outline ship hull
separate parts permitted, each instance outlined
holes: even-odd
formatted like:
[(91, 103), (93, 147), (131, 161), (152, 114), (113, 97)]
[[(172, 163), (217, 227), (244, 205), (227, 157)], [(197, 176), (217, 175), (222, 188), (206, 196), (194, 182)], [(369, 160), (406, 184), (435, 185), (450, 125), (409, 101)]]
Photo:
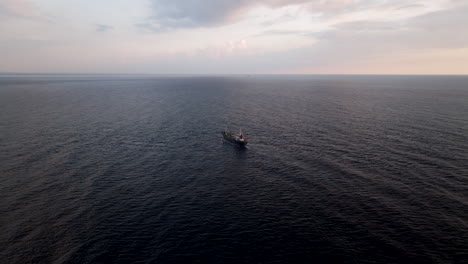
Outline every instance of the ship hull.
[(241, 147), (245, 147), (246, 146), (248, 142), (244, 141), (239, 141), (234, 138), (227, 136), (223, 134), (223, 140), (227, 142)]

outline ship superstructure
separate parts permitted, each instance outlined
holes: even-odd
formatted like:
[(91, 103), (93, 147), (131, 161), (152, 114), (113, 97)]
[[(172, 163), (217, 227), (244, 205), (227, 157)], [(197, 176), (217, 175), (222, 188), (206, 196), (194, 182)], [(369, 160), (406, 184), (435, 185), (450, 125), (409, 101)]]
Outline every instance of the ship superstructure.
[(224, 140), (230, 143), (243, 147), (247, 145), (248, 141), (246, 137), (243, 134), (241, 128), (238, 135), (235, 135), (226, 128), (222, 133), (223, 137)]

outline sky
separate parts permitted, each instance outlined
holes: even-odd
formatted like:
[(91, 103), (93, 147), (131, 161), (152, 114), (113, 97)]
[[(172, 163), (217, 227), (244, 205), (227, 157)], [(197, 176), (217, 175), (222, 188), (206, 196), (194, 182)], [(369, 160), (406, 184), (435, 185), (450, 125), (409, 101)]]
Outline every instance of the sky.
[(468, 74), (468, 0), (427, 0), (423, 1), (381, 0), (200, 0), (0, 0), (0, 72), (35, 73), (104, 73), (147, 74)]

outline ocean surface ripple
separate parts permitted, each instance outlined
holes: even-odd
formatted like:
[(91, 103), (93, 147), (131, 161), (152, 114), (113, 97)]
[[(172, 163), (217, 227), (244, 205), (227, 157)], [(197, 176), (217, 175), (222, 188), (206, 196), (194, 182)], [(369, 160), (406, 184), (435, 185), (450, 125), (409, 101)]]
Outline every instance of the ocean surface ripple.
[[(468, 77), (458, 76), (234, 76), (220, 77), (158, 76), (0, 76), (0, 256), (3, 263), (372, 263), (467, 263), (468, 257)], [(242, 127), (250, 143), (245, 150), (222, 142), (220, 132), (227, 125), (236, 130)]]

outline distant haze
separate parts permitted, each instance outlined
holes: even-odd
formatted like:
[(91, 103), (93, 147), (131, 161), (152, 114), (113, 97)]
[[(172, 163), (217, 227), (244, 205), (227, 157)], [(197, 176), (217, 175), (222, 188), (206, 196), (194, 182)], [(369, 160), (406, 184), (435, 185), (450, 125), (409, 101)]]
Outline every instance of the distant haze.
[(0, 0), (0, 72), (35, 73), (121, 73), (176, 74), (378, 74), (468, 74), (468, 1), (454, 0), (404, 1), (400, 0), (322, 0), (314, 1), (292, 0), (86, 0), (74, 1), (51, 0)]

